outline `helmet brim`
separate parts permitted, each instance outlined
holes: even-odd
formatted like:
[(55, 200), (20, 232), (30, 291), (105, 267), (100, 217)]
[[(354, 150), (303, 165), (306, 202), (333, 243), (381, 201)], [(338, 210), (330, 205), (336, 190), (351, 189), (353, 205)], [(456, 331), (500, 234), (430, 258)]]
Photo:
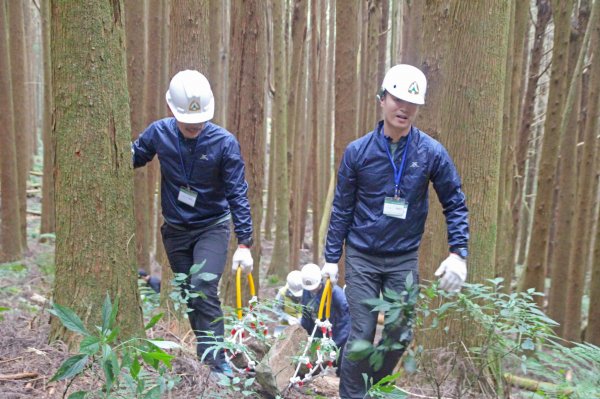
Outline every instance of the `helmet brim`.
[(202, 123), (213, 119), (214, 115), (214, 100), (209, 104), (204, 112), (184, 113), (178, 111), (176, 106), (172, 102), (168, 92), (166, 94), (166, 101), (168, 106), (176, 120), (179, 122), (187, 124), (193, 124)]
[(293, 296), (296, 297), (301, 297), (303, 293), (303, 288), (299, 288), (298, 290), (294, 290), (288, 287), (288, 289)]

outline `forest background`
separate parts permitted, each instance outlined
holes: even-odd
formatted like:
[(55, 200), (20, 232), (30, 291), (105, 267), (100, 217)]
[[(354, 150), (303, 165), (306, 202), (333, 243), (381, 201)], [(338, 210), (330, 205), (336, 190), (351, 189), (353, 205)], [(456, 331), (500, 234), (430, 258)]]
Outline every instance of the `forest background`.
[[(143, 315), (137, 288), (137, 268), (161, 275), (166, 288), (172, 277), (158, 231), (162, 222), (158, 189), (160, 176), (156, 160), (148, 168), (132, 171), (129, 145), (151, 121), (169, 115), (164, 98), (170, 77), (180, 69), (197, 69), (209, 77), (215, 96), (215, 121), (237, 135), (245, 160), (254, 225), (254, 278), (260, 292), (283, 281), (288, 272), (309, 261), (320, 264), (339, 160), (346, 144), (373, 129), (380, 113), (375, 96), (387, 68), (400, 62), (421, 67), (428, 79), (427, 98), (415, 124), (447, 147), (463, 179), (470, 214), (471, 232), (468, 282), (483, 283), (501, 276), (507, 294), (535, 289), (537, 305), (556, 322), (555, 333), (566, 340), (600, 345), (600, 308), (589, 304), (600, 303), (599, 170), (600, 11), (599, 0), (472, 1), (280, 0), (0, 0), (0, 260), (4, 276), (27, 259), (40, 240), (55, 258), (50, 267), (48, 293), (54, 302), (74, 309), (88, 327), (99, 324), (104, 295), (119, 296), (118, 323), (125, 337), (142, 332)], [(445, 222), (434, 194), (420, 252), (420, 274), (427, 281), (448, 252)], [(423, 332), (428, 348), (442, 348), (450, 339), (443, 327)], [(48, 338), (72, 343), (74, 334), (53, 317)], [(168, 322), (177, 325), (178, 316), (164, 288), (160, 305), (169, 312)], [(475, 336), (469, 323), (447, 323), (456, 336)], [(224, 279), (221, 294), (225, 303), (233, 304), (234, 279)], [(18, 304), (2, 302), (6, 314), (18, 310)], [(31, 218), (39, 218), (39, 228), (31, 229)]]

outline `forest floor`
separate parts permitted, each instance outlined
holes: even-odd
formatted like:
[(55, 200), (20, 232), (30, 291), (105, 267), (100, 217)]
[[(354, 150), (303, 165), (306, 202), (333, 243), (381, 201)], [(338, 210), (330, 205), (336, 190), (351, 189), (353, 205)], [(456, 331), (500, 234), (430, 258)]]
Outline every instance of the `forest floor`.
[[(54, 245), (52, 236), (46, 244), (39, 241), (39, 216), (29, 215), (28, 230), (29, 241), (26, 255), (22, 262), (0, 265), (0, 399), (33, 398), (66, 398), (77, 390), (98, 391), (101, 385), (93, 370), (71, 381), (50, 382), (51, 377), (55, 374), (62, 362), (71, 356), (66, 345), (61, 342), (48, 343), (48, 337), (50, 329), (48, 307), (50, 302), (54, 271)], [(243, 397), (242, 394), (221, 386), (209, 378), (209, 369), (198, 362), (191, 342), (187, 342), (187, 347), (174, 358), (172, 372), (179, 380), (175, 388), (163, 397), (172, 398), (216, 398)], [(396, 383), (409, 393), (406, 398), (478, 398), (491, 397), (469, 390), (459, 395), (453, 394), (453, 381), (448, 379), (446, 387), (439, 387), (439, 394), (417, 373), (399, 379)], [(311, 397), (338, 398), (339, 379), (333, 375), (317, 378), (306, 387), (287, 392), (285, 398), (304, 398)], [(148, 332), (149, 336), (171, 339), (165, 325), (160, 322)], [(264, 242), (262, 265), (268, 265), (272, 243)], [(276, 288), (265, 283), (261, 295), (274, 296)], [(301, 261), (310, 262), (310, 248), (304, 248), (301, 254)], [(249, 397), (264, 397), (260, 392), (260, 387), (255, 383), (251, 388), (255, 393)], [(30, 199), (34, 208), (39, 207), (38, 198)], [(441, 368), (444, 361), (440, 358)], [(184, 337), (180, 342), (186, 342)]]

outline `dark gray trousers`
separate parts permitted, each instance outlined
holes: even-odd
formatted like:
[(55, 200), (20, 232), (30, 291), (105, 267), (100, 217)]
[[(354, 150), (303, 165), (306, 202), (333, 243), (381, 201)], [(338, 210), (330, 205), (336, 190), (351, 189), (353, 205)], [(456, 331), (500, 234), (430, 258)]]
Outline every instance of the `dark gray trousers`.
[[(191, 230), (180, 230), (166, 224), (162, 226), (161, 230), (164, 246), (173, 272), (189, 274), (191, 266), (206, 261), (203, 268), (189, 279), (185, 288), (190, 289), (190, 285), (194, 285), (191, 290), (202, 292), (206, 298), (187, 298), (187, 305), (190, 311), (188, 315), (191, 327), (197, 338), (197, 354), (200, 359), (210, 344), (200, 344), (212, 340), (206, 337), (206, 331), (212, 332), (218, 341), (222, 341), (224, 333), (224, 327), (223, 314), (218, 294), (218, 286), (226, 261), (230, 232), (229, 220), (220, 224), (203, 229)], [(215, 358), (214, 353), (207, 353), (205, 363), (218, 366), (225, 361), (223, 351), (218, 351)], [(217, 278), (211, 281), (205, 281), (199, 278), (199, 273), (211, 273), (216, 274)]]
[[(348, 352), (354, 340), (365, 340), (370, 342), (374, 341), (378, 313), (370, 311), (372, 307), (363, 303), (364, 299), (377, 298), (388, 289), (401, 293), (405, 288), (405, 282), (408, 275), (412, 272), (414, 284), (418, 284), (418, 253), (414, 251), (400, 256), (388, 257), (381, 257), (364, 254), (351, 247), (346, 246), (345, 268), (346, 294), (351, 316), (351, 329), (342, 360), (339, 392), (342, 399), (363, 399), (371, 384), (365, 384), (363, 373), (375, 383), (387, 375), (391, 374), (403, 353), (405, 349), (386, 352), (381, 370), (375, 371), (369, 364), (368, 358), (358, 361), (348, 359)], [(380, 343), (387, 339), (393, 342), (402, 342), (405, 348), (412, 339), (412, 332), (407, 324), (408, 320), (404, 320), (398, 328), (385, 325)]]

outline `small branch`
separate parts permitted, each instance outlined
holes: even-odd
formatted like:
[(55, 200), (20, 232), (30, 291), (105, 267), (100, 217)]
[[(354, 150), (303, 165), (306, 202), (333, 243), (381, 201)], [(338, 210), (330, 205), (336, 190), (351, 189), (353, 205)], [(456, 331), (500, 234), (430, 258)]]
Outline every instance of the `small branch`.
[(435, 396), (435, 397), (423, 395), (416, 394), (405, 390), (395, 385), (394, 387), (400, 391), (409, 395), (412, 397), (422, 398), (429, 399), (453, 399), (451, 398), (446, 397), (440, 396), (442, 397)]
[(38, 376), (39, 375), (38, 373), (28, 372), (22, 372), (24, 373), (8, 374), (4, 374), (0, 375), (0, 381), (10, 381), (14, 380), (30, 378), (34, 378)]
[(561, 388), (555, 384), (544, 382), (539, 381), (527, 378), (521, 377), (507, 373), (505, 373), (504, 376), (508, 384), (513, 385), (519, 388), (525, 389), (529, 391), (535, 392), (539, 390), (545, 393), (555, 393), (559, 395), (570, 395), (574, 392), (573, 389), (567, 388)]

